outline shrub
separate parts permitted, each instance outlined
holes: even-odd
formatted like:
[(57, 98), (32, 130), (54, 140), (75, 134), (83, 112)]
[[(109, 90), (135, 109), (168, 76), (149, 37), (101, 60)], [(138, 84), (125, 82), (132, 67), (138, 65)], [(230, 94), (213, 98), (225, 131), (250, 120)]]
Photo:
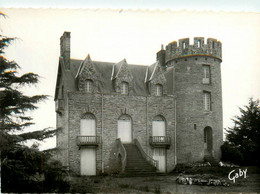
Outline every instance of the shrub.
[(243, 160), (244, 161), (242, 153), (236, 148), (228, 143), (229, 142), (223, 142), (225, 143), (221, 146), (222, 156), (221, 160), (224, 161), (233, 162), (231, 163), (238, 164), (243, 164)]

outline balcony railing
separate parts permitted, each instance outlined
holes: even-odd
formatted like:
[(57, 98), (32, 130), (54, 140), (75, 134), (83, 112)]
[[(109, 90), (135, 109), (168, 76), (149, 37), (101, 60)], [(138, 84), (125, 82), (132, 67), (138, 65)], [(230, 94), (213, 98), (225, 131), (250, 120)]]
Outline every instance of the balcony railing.
[(171, 144), (171, 138), (167, 136), (150, 136), (150, 140), (149, 141), (151, 146), (156, 147), (164, 147), (168, 148)]
[(99, 143), (100, 145), (100, 137), (98, 136), (77, 136), (77, 145), (80, 146), (98, 146)]

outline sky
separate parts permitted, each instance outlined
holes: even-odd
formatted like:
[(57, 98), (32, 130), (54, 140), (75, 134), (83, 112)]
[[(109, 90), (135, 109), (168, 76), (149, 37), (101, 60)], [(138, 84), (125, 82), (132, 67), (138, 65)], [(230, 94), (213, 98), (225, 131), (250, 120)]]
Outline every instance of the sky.
[[(39, 109), (31, 114), (36, 124), (28, 130), (33, 130), (56, 126), (56, 120), (55, 105), (53, 100), (58, 66), (60, 36), (66, 31), (71, 31), (71, 58), (84, 59), (89, 53), (92, 60), (112, 62), (118, 62), (125, 58), (129, 64), (149, 65), (155, 62), (157, 53), (160, 49), (162, 44), (166, 45), (171, 42), (179, 39), (189, 37), (193, 43), (193, 37), (216, 38), (222, 42), (223, 61), (221, 65), (222, 77), (223, 105), (223, 122), (224, 128), (233, 126), (231, 119), (240, 112), (238, 108), (247, 104), (250, 97), (260, 100), (260, 35), (260, 5), (258, 1), (238, 1), (232, 5), (229, 0), (223, 7), (224, 1), (218, 1), (211, 4), (203, 3), (201, 7), (197, 3), (189, 4), (185, 1), (175, 6), (172, 1), (165, 1), (163, 5), (151, 0), (149, 5), (145, 0), (140, 3), (119, 5), (114, 1), (110, 4), (99, 1), (95, 4), (91, 2), (80, 5), (81, 0), (72, 5), (71, 1), (64, 1), (60, 6), (57, 1), (37, 1), (46, 3), (40, 4), (35, 4), (36, 1), (5, 1), (0, 0), (0, 11), (6, 14), (7, 18), (0, 17), (0, 30), (3, 35), (18, 38), (7, 50), (6, 57), (10, 60), (15, 60), (22, 68), (21, 73), (34, 72), (41, 76), (40, 83), (35, 87), (24, 88), (25, 94), (45, 94), (50, 95), (49, 100), (39, 104)], [(55, 137), (44, 142), (41, 147), (43, 149), (55, 147)], [(71, 9), (64, 9), (67, 5)]]

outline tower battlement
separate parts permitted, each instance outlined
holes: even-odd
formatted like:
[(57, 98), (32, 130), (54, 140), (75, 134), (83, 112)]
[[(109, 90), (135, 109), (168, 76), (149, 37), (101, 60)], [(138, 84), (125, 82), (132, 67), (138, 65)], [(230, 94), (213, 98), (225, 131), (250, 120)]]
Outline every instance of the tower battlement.
[(188, 38), (180, 39), (178, 40), (178, 44), (177, 46), (177, 41), (174, 41), (170, 43), (166, 46), (166, 52), (165, 61), (166, 63), (174, 59), (175, 59), (183, 57), (194, 56), (199, 55), (214, 57), (219, 59), (222, 60), (222, 46), (221, 42), (216, 39), (210, 38), (207, 39), (207, 45), (205, 42), (203, 37), (194, 37), (194, 44), (190, 46), (190, 39)]

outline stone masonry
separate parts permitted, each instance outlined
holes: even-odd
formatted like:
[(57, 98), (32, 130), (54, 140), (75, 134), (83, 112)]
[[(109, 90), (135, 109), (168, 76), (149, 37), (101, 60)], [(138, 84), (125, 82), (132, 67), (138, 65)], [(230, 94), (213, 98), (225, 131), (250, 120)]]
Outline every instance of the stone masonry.
[[(127, 115), (131, 117), (132, 139), (138, 139), (144, 152), (152, 158), (153, 148), (148, 141), (152, 134), (152, 123), (154, 118), (159, 115), (165, 119), (165, 135), (171, 139), (171, 144), (166, 150), (166, 172), (172, 171), (177, 163), (202, 161), (206, 155), (205, 138), (207, 142), (209, 154), (217, 160), (221, 157), (220, 147), (223, 140), (222, 109), (221, 70), (220, 64), (222, 60), (221, 51), (221, 43), (215, 39), (207, 39), (207, 44), (204, 44), (204, 38), (198, 37), (194, 39), (194, 45), (189, 45), (189, 39), (182, 39), (178, 42), (173, 42), (166, 46), (166, 50), (162, 49), (157, 54), (157, 62), (149, 66), (128, 65), (125, 59), (118, 63), (92, 61), (89, 55), (83, 60), (70, 59), (70, 32), (65, 32), (61, 39), (61, 51), (55, 96), (57, 119), (57, 157), (63, 165), (68, 167), (71, 173), (80, 174), (80, 149), (84, 149), (77, 145), (77, 139), (80, 134), (80, 121), (86, 113), (94, 114), (96, 125), (96, 136), (100, 137), (100, 142), (90, 148), (96, 149), (96, 166), (97, 174), (106, 173), (113, 173), (119, 169), (114, 169), (114, 163), (118, 159), (115, 152), (116, 140), (118, 136), (118, 120), (120, 116)], [(204, 69), (205, 64), (210, 67), (210, 83), (203, 83)], [(204, 92), (210, 93), (210, 110), (204, 110)], [(90, 79), (93, 84), (91, 92), (86, 91), (85, 81)], [(128, 84), (128, 94), (121, 94), (123, 81)], [(158, 85), (162, 86), (162, 95), (157, 95)], [(205, 136), (205, 131), (208, 127), (212, 131)]]

